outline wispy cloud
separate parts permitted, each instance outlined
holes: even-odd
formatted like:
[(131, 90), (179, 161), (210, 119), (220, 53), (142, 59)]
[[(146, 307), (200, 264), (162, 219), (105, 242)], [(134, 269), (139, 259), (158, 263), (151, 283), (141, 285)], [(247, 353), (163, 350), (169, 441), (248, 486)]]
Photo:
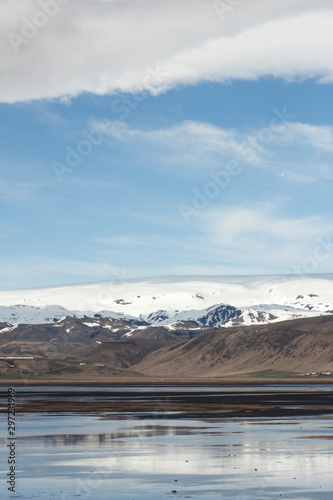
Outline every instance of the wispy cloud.
[(153, 214), (147, 207), (146, 212), (142, 211), (132, 212), (134, 211), (129, 211), (128, 214), (130, 217), (138, 220), (144, 222), (155, 225), (175, 228), (179, 226), (183, 227), (182, 226), (182, 222), (180, 221), (178, 213), (173, 213), (170, 206), (162, 208), (158, 206)]
[[(188, 121), (163, 129), (147, 130), (135, 129), (120, 121), (106, 121), (102, 122), (95, 122), (94, 126), (113, 139), (122, 143), (131, 145), (131, 150), (138, 151), (146, 155), (148, 150), (150, 156), (154, 155), (158, 160), (157, 165), (166, 164), (170, 166), (174, 165), (177, 170), (180, 163), (184, 167), (197, 168), (201, 169), (223, 159), (238, 158), (243, 160), (246, 156), (242, 150), (242, 143), (234, 130), (222, 129), (207, 123)], [(255, 150), (249, 159), (250, 162), (259, 162), (259, 156)], [(144, 145), (149, 144), (149, 149)]]
[(90, 179), (86, 179), (82, 177), (73, 176), (69, 178), (75, 188), (79, 188), (83, 190), (87, 189), (89, 190), (96, 189), (100, 190), (121, 191), (127, 191), (131, 188), (125, 182), (111, 181), (101, 181)]
[(130, 235), (123, 235), (121, 236), (99, 237), (93, 239), (93, 242), (100, 243), (100, 244), (112, 247), (119, 247), (123, 248), (129, 246), (136, 246), (147, 245), (149, 244), (148, 240), (143, 237), (139, 237)]
[(297, 123), (287, 123), (281, 134), (279, 134), (280, 141), (283, 141), (291, 143), (298, 143), (307, 146), (311, 146), (319, 151), (333, 153), (333, 128), (329, 126), (316, 126), (309, 124), (295, 122)]
[(328, 231), (330, 227), (329, 222), (321, 217), (315, 217), (293, 218), (278, 216), (271, 205), (266, 203), (253, 208), (245, 207), (234, 207), (210, 212), (207, 216), (211, 221), (211, 227), (213, 231), (217, 236), (219, 244), (223, 245), (227, 245), (231, 243), (237, 244), (241, 244), (241, 238), (251, 236), (252, 240), (262, 241), (266, 238), (273, 238), (279, 241), (285, 241), (289, 243), (293, 241), (298, 242), (310, 241)]
[[(205, 122), (186, 121), (163, 129), (148, 130), (132, 128), (122, 121), (108, 121), (98, 122), (94, 121), (93, 126), (99, 129), (113, 140), (130, 148), (136, 155), (158, 159), (152, 162), (154, 168), (164, 167), (169, 169), (173, 167), (173, 171), (181, 175), (196, 170), (201, 171), (213, 167), (222, 166), (230, 159), (236, 160), (245, 165), (274, 169), (287, 180), (294, 181), (299, 180), (303, 182), (323, 178), (330, 178), (332, 174), (332, 167), (328, 164), (318, 162), (318, 154), (322, 153), (328, 155), (333, 154), (333, 128), (328, 126), (318, 126), (296, 122), (281, 123), (274, 126), (245, 130), (224, 129)], [(307, 158), (307, 166), (303, 161)]]
[[(327, 238), (331, 233), (333, 219), (328, 215), (296, 217), (280, 214), (279, 208), (272, 203), (259, 203), (255, 205), (239, 207), (228, 207), (221, 209), (209, 210), (201, 215), (201, 225), (205, 230), (208, 238), (210, 238), (215, 249), (220, 248), (221, 254), (228, 258), (232, 257), (234, 261), (240, 263), (244, 258), (256, 266), (259, 260), (262, 266), (269, 265), (273, 269), (274, 267), (281, 268), (301, 263), (303, 259), (311, 257), (318, 241), (322, 238)], [(328, 257), (333, 259), (333, 250)]]
[(126, 269), (123, 267), (114, 265), (106, 261), (93, 262), (89, 261), (70, 259), (54, 258), (41, 255), (31, 255), (15, 259), (7, 258), (2, 260), (0, 264), (1, 286), (6, 288), (9, 283), (14, 283), (15, 287), (22, 287), (27, 282), (35, 282), (33, 276), (39, 276), (41, 281), (35, 285), (47, 285), (43, 279), (43, 273), (50, 277), (50, 283), (55, 283), (59, 284), (70, 281), (75, 282), (79, 279), (81, 282), (86, 280), (97, 279), (103, 280), (108, 279), (124, 279), (132, 276), (133, 269)]
[[(59, 8), (55, 15), (44, 14), (38, 2), (15, 2), (4, 0), (0, 6), (0, 31), (3, 42), (1, 56), (2, 78), (1, 101), (6, 102), (59, 97), (67, 104), (70, 98), (82, 92), (105, 94), (119, 91), (136, 92), (146, 90), (154, 94), (182, 84), (195, 84), (201, 81), (227, 81), (231, 79), (255, 79), (269, 75), (290, 80), (301, 78), (315, 78), (321, 82), (333, 82), (333, 61), (326, 54), (333, 41), (332, 23), (333, 7), (329, 0), (280, 0), (276, 2), (264, 2), (260, 0), (246, 0), (222, 22), (217, 13), (212, 0), (170, 0), (166, 2), (121, 0), (108, 1), (100, 0), (73, 0), (64, 5), (56, 4)], [(44, 22), (33, 25), (38, 12), (42, 12)], [(25, 18), (30, 21), (30, 33)]]
[(316, 179), (313, 176), (296, 173), (289, 170), (285, 170), (280, 173), (281, 177), (287, 181), (298, 183), (304, 183), (315, 182)]
[(25, 183), (15, 183), (15, 186), (9, 183), (5, 182), (0, 182), (0, 198), (4, 201), (20, 202), (29, 201), (33, 199), (32, 186)]

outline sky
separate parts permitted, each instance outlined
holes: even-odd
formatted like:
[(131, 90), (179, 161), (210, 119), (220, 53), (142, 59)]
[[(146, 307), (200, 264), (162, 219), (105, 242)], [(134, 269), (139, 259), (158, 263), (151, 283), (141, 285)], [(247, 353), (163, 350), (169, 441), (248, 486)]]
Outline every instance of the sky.
[(332, 272), (333, 254), (332, 208), (333, 98), (333, 2), (329, 0), (225, 0), (3, 0), (0, 5), (0, 175), (0, 289), (10, 289), (164, 275), (298, 274)]

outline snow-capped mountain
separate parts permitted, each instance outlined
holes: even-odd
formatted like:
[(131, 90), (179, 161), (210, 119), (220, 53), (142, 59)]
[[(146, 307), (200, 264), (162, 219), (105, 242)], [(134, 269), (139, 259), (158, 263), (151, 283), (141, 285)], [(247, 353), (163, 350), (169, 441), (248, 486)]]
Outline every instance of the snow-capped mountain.
[(150, 324), (159, 325), (175, 325), (186, 322), (190, 322), (200, 327), (211, 327), (223, 325), (231, 319), (241, 315), (241, 310), (229, 305), (222, 304), (220, 305), (211, 306), (202, 310), (192, 310), (177, 312), (174, 314), (164, 310), (160, 310), (150, 314), (148, 316), (144, 316), (146, 322)]
[(70, 310), (58, 305), (47, 305), (42, 307), (23, 304), (16, 304), (18, 305), (4, 306), (0, 306), (0, 321), (6, 321), (12, 324), (32, 324), (53, 323), (67, 316), (77, 318), (81, 318), (99, 316), (107, 318), (121, 319), (129, 324), (140, 326), (146, 324), (142, 318), (137, 318), (133, 316), (115, 312), (113, 311), (101, 311), (98, 313), (91, 311)]
[(31, 324), (54, 322), (65, 316), (69, 316), (81, 318), (98, 316), (122, 319), (134, 325), (169, 325), (172, 330), (172, 325), (188, 322), (198, 327), (228, 326), (285, 320), (333, 313), (333, 274), (314, 274), (298, 276), (289, 275), (257, 276), (154, 277), (156, 278), (112, 281), (86, 284), (5, 291), (0, 292), (0, 321), (16, 324), (26, 323)]

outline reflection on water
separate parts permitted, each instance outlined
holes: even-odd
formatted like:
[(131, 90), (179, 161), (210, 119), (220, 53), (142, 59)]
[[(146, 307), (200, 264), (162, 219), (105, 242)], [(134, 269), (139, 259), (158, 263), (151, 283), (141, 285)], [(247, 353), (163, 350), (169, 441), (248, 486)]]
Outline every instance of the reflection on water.
[[(32, 413), (18, 416), (18, 483), (17, 496), (12, 495), (8, 498), (72, 499), (125, 500), (152, 500), (173, 498), (259, 500), (283, 498), (298, 500), (314, 499), (329, 500), (333, 489), (332, 419), (327, 416), (312, 418), (242, 418), (225, 420), (213, 419), (180, 419), (171, 417), (167, 420), (160, 420), (151, 415), (139, 420), (133, 415), (118, 415), (116, 419), (108, 419), (106, 414), (86, 415), (45, 415)], [(3, 478), (7, 471), (6, 439), (1, 439), (1, 473)], [(1, 436), (7, 436), (5, 421), (1, 418)], [(2, 498), (6, 498), (6, 486), (2, 480), (0, 493)]]

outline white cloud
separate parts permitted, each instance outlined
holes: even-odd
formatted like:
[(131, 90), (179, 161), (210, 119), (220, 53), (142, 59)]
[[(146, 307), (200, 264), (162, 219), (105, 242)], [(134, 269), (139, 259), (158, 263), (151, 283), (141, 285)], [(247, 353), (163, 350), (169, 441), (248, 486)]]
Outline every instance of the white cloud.
[(305, 14), (286, 19), (269, 22), (261, 26), (249, 29), (232, 37), (223, 37), (208, 41), (201, 47), (180, 53), (161, 63), (169, 75), (169, 82), (175, 84), (185, 82), (194, 83), (201, 80), (224, 81), (231, 79), (243, 79), (254, 80), (260, 77), (270, 75), (292, 80), (298, 77), (309, 78), (319, 76), (322, 82), (333, 82), (333, 64), (329, 65), (325, 51), (328, 45), (332, 47), (333, 37), (331, 27), (333, 20), (333, 13), (328, 13)]
[(97, 128), (117, 142), (122, 143), (127, 147), (130, 143), (130, 150), (134, 152), (137, 158), (144, 157), (148, 153), (153, 164), (159, 166), (154, 168), (169, 168), (173, 166), (177, 174), (197, 171), (226, 166), (229, 160), (235, 160), (241, 164), (270, 169), (274, 168), (286, 180), (293, 182), (298, 181), (302, 182), (319, 179), (331, 179), (333, 174), (331, 166), (317, 160), (321, 153), (329, 154), (333, 153), (333, 128), (328, 126), (317, 126), (297, 122), (275, 123), (262, 128), (246, 130), (223, 129), (204, 122), (186, 121), (163, 129), (149, 130), (131, 128), (126, 123), (119, 121), (105, 121), (103, 122), (92, 122), (91, 126)]
[(288, 181), (299, 183), (303, 183), (314, 182), (315, 180), (314, 176), (300, 174), (293, 172), (289, 170), (284, 170), (280, 175), (282, 176), (281, 177)]
[(255, 208), (243, 207), (220, 210), (216, 212), (211, 212), (208, 216), (212, 221), (212, 225), (218, 236), (218, 240), (221, 245), (227, 245), (233, 242), (239, 243), (241, 238), (245, 235), (251, 235), (254, 239), (259, 240), (263, 238), (272, 238), (281, 241), (308, 241), (320, 236), (330, 229), (328, 223), (323, 221), (321, 217), (293, 218), (287, 217), (283, 218), (276, 216), (271, 206), (267, 204)]
[[(167, 128), (154, 130), (143, 130), (131, 128), (123, 122), (117, 121), (106, 121), (101, 123), (95, 123), (94, 126), (113, 139), (119, 141), (126, 143), (130, 142), (133, 149), (140, 149), (145, 144), (149, 143), (149, 155), (155, 154), (159, 157), (158, 164), (177, 164), (181, 163), (184, 168), (188, 165), (192, 168), (206, 166), (212, 163), (214, 156), (218, 155), (218, 161), (221, 162), (221, 158), (237, 158), (242, 159), (247, 158), (242, 151), (242, 144), (240, 135), (231, 129), (222, 129), (206, 123), (187, 121)], [(259, 161), (257, 151), (252, 151), (251, 160)], [(143, 152), (147, 151), (145, 146)]]
[[(221, 256), (226, 259), (231, 259), (238, 264), (245, 260), (249, 264), (257, 265), (259, 261), (262, 267), (268, 266), (272, 269), (276, 268), (281, 270), (282, 266), (286, 266), (286, 272), (288, 266), (299, 264), (305, 259), (312, 259), (316, 247), (321, 239), (326, 240), (332, 233), (332, 219), (327, 216), (301, 217), (281, 216), (273, 205), (268, 203), (250, 207), (229, 207), (217, 210), (207, 210), (201, 214), (199, 222), (206, 232), (216, 250), (219, 248)], [(333, 255), (332, 251), (316, 263), (318, 267), (312, 271), (317, 273), (322, 264), (327, 265), (328, 259), (332, 260)]]
[[(202, 80), (225, 81), (233, 78), (254, 79), (267, 75), (289, 79), (314, 77), (324, 82), (333, 82), (333, 62), (330, 55), (333, 41), (333, 6), (330, 0), (280, 0), (276, 2), (264, 2), (260, 0), (247, 0), (220, 19), (211, 0), (170, 0), (166, 1), (146, 0), (72, 0), (68, 3), (58, 0), (29, 0), (22, 2), (3, 0), (0, 6), (0, 31), (3, 42), (0, 55), (2, 86), (0, 97), (1, 102), (60, 97), (64, 103), (81, 92), (104, 94), (120, 90), (131, 92), (147, 89), (153, 93), (181, 84), (194, 84)], [(56, 6), (50, 15), (41, 6), (51, 3)], [(31, 24), (28, 28), (26, 18)]]
[(314, 126), (309, 124), (299, 123), (288, 123), (285, 127), (281, 139), (287, 142), (297, 142), (312, 146), (319, 151), (333, 153), (333, 128), (329, 126)]

